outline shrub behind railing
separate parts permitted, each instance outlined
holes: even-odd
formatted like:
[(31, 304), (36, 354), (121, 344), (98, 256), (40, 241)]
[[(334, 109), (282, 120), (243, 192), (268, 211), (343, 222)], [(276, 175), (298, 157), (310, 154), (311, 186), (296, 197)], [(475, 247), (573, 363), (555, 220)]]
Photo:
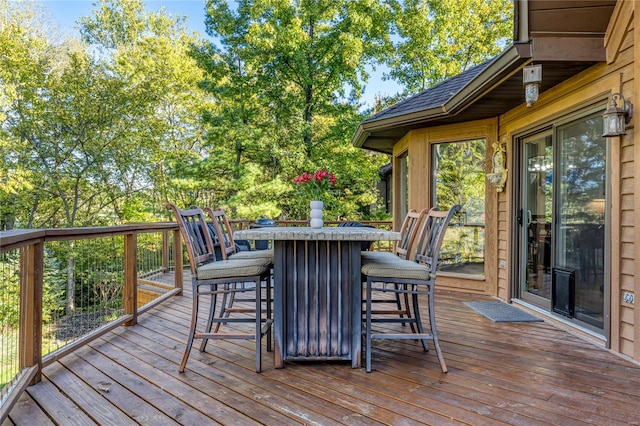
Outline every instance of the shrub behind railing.
[(4, 252), (0, 252), (0, 318), (1, 322), (0, 337), (0, 395), (4, 395), (4, 389), (14, 384), (17, 378), (19, 370), (18, 347), (19, 328), (18, 330), (20, 299), (19, 301), (20, 287), (19, 250), (15, 249)]

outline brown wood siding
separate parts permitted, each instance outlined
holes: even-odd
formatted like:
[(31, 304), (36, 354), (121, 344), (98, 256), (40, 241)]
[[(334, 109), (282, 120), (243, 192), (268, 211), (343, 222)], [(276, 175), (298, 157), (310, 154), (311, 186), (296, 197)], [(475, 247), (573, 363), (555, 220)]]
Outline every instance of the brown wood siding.
[(594, 1), (574, 2), (540, 1), (535, 0), (529, 2), (529, 30), (531, 35), (540, 34), (544, 35), (555, 34), (565, 35), (566, 33), (575, 35), (580, 34), (590, 34), (596, 32), (602, 33), (607, 25), (606, 18), (610, 15), (612, 6), (610, 1), (604, 1), (600, 2)]
[(622, 323), (621, 321), (621, 338), (624, 339), (628, 340), (631, 345), (633, 345), (634, 335), (634, 333), (633, 324), (630, 324), (623, 321)]
[(631, 276), (633, 275), (634, 265), (633, 259), (622, 259), (621, 261), (621, 265), (620, 269), (621, 273), (627, 276)]
[(634, 310), (632, 306), (622, 306), (621, 310), (620, 333), (620, 337), (623, 341), (621, 342), (621, 346), (630, 347), (634, 347), (634, 336), (633, 332), (634, 324)]
[[(634, 128), (629, 128), (624, 138), (610, 138), (611, 186), (611, 238), (610, 259), (611, 289), (610, 316), (611, 320), (610, 341), (612, 350), (640, 361), (640, 314), (634, 306), (623, 302), (624, 291), (638, 294), (637, 272), (640, 268), (640, 248), (636, 243), (640, 234), (640, 219), (636, 213), (635, 205), (640, 203), (640, 183), (636, 178), (640, 155), (634, 144)], [(634, 94), (634, 74), (639, 67), (634, 62), (634, 27), (629, 25), (623, 40), (615, 41), (620, 48), (615, 56), (616, 61), (608, 65), (597, 65), (541, 94), (539, 101), (531, 108), (519, 107), (500, 116), (499, 136), (510, 141), (508, 148), (509, 169), (514, 171), (513, 146), (516, 137), (545, 125), (549, 125), (588, 105), (602, 105), (611, 93), (620, 92), (637, 106)], [(498, 261), (516, 261), (509, 258), (512, 246), (510, 225), (511, 209), (508, 203), (499, 203), (499, 216), (506, 219), (499, 221), (499, 236), (507, 237), (507, 247), (498, 251)], [(498, 295), (507, 301), (511, 296), (508, 284), (498, 280)], [(514, 194), (511, 186), (513, 174), (509, 173), (509, 195)], [(511, 273), (509, 280), (515, 279)]]
[(407, 151), (408, 135), (404, 137), (394, 146), (394, 150), (392, 158), (392, 168), (395, 172), (392, 175), (392, 193), (393, 201), (392, 205), (393, 211), (392, 213), (393, 217), (393, 229), (399, 231), (403, 220), (402, 207), (400, 200), (400, 189), (402, 177), (400, 172), (401, 168), (401, 157), (406, 154)]
[(415, 209), (419, 211), (424, 208), (431, 206), (431, 184), (430, 180), (431, 160), (430, 146), (427, 141), (427, 136), (424, 132), (418, 131), (411, 131), (408, 143), (408, 147), (410, 160), (409, 173), (409, 209)]
[[(510, 183), (513, 177), (513, 168), (510, 168), (506, 187), (502, 194), (499, 195), (498, 212), (498, 264), (501, 271), (497, 284), (497, 296), (504, 300), (509, 300), (510, 289), (509, 288), (509, 260), (510, 255), (509, 246), (510, 236), (509, 238), (510, 220), (510, 216), (508, 215), (509, 207), (507, 194), (510, 187)], [(504, 261), (505, 267), (500, 267), (501, 261)], [(507, 147), (511, 144), (507, 143)]]
[[(638, 248), (635, 241), (638, 234), (640, 222), (637, 222), (635, 205), (639, 192), (636, 167), (639, 163), (634, 143), (633, 131), (629, 130), (624, 138), (613, 138), (612, 142), (616, 141), (619, 147), (620, 159), (620, 190), (613, 196), (619, 196), (620, 231), (619, 238), (611, 241), (613, 246), (618, 240), (619, 258), (612, 260), (618, 268), (616, 275), (612, 275), (611, 310), (617, 313), (616, 317), (617, 321), (612, 322), (612, 329), (619, 328), (619, 342), (615, 342), (621, 353), (638, 360), (640, 341), (635, 335), (634, 328), (640, 325), (632, 305), (626, 305), (623, 300), (625, 291), (633, 293), (638, 269)], [(630, 16), (621, 15), (615, 16), (618, 26), (627, 30), (615, 63), (625, 64), (621, 68), (622, 74), (620, 78), (622, 94), (629, 100), (633, 89), (635, 66), (634, 61), (634, 27)], [(631, 270), (622, 270), (621, 266), (623, 261), (628, 261), (634, 264)], [(620, 9), (621, 13), (628, 10), (628, 5)], [(625, 192), (629, 187), (633, 189), (629, 192)]]
[[(628, 37), (633, 39), (634, 43), (633, 50), (634, 57), (638, 59), (634, 62), (633, 75), (640, 75), (640, 26), (636, 26), (634, 20), (636, 15), (635, 11), (638, 1), (633, 1), (631, 5), (633, 9), (633, 13), (624, 15), (620, 14), (621, 17), (627, 17), (632, 23), (631, 31), (633, 35)], [(631, 353), (636, 362), (640, 360), (640, 308), (634, 308), (634, 348), (632, 352), (622, 352), (625, 353)], [(635, 137), (640, 131), (640, 121), (637, 112), (632, 120), (633, 129), (631, 132)], [(636, 253), (634, 265), (634, 271), (640, 270), (640, 245), (636, 245)], [(640, 97), (636, 88), (630, 87), (629, 90), (636, 95), (631, 100), (636, 107), (640, 105)], [(640, 234), (640, 217), (636, 217), (634, 225), (636, 238), (637, 242)], [(638, 175), (638, 166), (640, 166), (640, 150), (636, 149), (635, 161), (636, 167), (636, 175)], [(636, 278), (635, 283), (634, 293), (636, 300), (640, 295), (640, 284)], [(640, 205), (640, 187), (635, 190), (635, 201), (636, 205)], [(627, 85), (632, 86), (635, 80)], [(640, 182), (636, 178), (637, 186)]]
[(634, 350), (634, 346), (632, 341), (625, 339), (620, 341), (621, 343), (619, 352), (622, 353), (632, 353)]

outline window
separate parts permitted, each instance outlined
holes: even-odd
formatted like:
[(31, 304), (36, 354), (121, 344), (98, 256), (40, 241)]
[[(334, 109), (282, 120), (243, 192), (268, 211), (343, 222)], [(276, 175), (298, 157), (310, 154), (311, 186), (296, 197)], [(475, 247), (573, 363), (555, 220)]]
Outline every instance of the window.
[(441, 249), (439, 270), (449, 272), (484, 276), (485, 216), (485, 157), (486, 143), (485, 138), (465, 141), (436, 144), (432, 145), (433, 171), (433, 205), (445, 210), (456, 204), (460, 204), (462, 208), (453, 220), (447, 232)]

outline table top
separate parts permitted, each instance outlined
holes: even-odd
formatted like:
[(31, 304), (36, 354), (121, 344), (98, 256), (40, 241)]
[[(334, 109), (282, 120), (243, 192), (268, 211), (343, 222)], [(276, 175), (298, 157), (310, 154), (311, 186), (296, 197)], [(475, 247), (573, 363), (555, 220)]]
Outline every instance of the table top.
[(396, 241), (400, 240), (400, 232), (389, 231), (365, 227), (325, 227), (321, 228), (299, 227), (264, 227), (260, 228), (247, 229), (234, 232), (234, 239), (257, 240), (300, 240), (351, 241)]

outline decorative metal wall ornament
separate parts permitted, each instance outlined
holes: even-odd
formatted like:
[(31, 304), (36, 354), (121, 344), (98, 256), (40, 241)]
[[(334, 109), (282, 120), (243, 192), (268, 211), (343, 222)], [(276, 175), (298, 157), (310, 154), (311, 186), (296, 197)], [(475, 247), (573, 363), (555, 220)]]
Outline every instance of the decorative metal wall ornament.
[(497, 192), (503, 192), (507, 180), (508, 170), (506, 167), (506, 143), (504, 140), (501, 142), (497, 142), (493, 143), (492, 172), (487, 175), (487, 178), (491, 184), (495, 187)]

